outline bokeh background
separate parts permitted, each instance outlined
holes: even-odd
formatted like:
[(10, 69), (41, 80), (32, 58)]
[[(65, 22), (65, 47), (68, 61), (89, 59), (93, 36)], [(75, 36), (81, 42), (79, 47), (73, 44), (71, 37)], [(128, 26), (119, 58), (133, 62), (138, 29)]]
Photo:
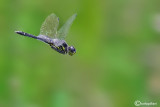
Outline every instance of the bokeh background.
[[(138, 100), (142, 102), (151, 102), (158, 104), (154, 106), (160, 106), (160, 0), (0, 0), (0, 107), (135, 107), (134, 102)], [(72, 14), (77, 13), (78, 15), (71, 28), (66, 40), (68, 44), (76, 47), (77, 52), (74, 56), (62, 55), (52, 50), (48, 45), (36, 40), (18, 35), (13, 32), (18, 29), (38, 36), (40, 27), (45, 18), (51, 13), (55, 13), (60, 18), (60, 25), (61, 27)]]

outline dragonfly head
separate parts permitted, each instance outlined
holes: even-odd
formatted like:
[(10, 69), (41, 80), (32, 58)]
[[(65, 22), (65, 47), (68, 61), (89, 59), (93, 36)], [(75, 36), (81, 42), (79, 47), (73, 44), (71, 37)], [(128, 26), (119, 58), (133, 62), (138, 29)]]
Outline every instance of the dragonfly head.
[(76, 53), (76, 49), (72, 46), (69, 46), (68, 49), (68, 54), (71, 56), (75, 54)]

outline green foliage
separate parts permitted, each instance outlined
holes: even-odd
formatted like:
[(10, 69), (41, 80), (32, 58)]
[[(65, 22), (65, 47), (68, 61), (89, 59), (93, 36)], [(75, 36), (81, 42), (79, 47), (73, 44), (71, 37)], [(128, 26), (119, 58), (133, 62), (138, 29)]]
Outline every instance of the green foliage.
[[(0, 107), (135, 107), (134, 101), (139, 100), (142, 102), (156, 102), (159, 104), (160, 91), (159, 86), (159, 70), (160, 72), (159, 63), (160, 48), (159, 41), (159, 28), (158, 24), (160, 19), (159, 14), (159, 0), (128, 0), (130, 1), (124, 0), (73, 0), (38, 0), (0, 0), (0, 9), (1, 13), (0, 17), (0, 29), (1, 33), (0, 40), (0, 103)], [(67, 55), (62, 55), (54, 51), (47, 45), (39, 41), (21, 36), (14, 33), (14, 31), (21, 30), (30, 34), (39, 35), (39, 32), (41, 25), (46, 17), (52, 13), (54, 13), (59, 17), (59, 25), (60, 31), (64, 30), (67, 35), (66, 41), (69, 45), (73, 45), (77, 51), (75, 55), (71, 57)], [(78, 14), (68, 33), (67, 31), (75, 17), (74, 13)], [(58, 21), (56, 16), (53, 14), (48, 17), (56, 17), (54, 22), (49, 22), (52, 23), (57, 22), (56, 26), (58, 26)], [(73, 16), (69, 19), (65, 25), (65, 22), (70, 16)], [(51, 31), (55, 33), (56, 29)]]

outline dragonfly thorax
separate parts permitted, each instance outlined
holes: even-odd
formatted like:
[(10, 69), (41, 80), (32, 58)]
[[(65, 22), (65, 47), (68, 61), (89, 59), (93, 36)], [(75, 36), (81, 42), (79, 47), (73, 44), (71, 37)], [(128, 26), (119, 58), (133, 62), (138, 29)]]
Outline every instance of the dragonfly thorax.
[(58, 52), (62, 54), (67, 54), (67, 53), (71, 56), (75, 54), (76, 53), (76, 49), (72, 46), (68, 46), (68, 45), (64, 40), (54, 39), (53, 40), (53, 45), (49, 45)]
[(59, 46), (63, 44), (66, 44), (65, 40), (53, 39), (52, 39), (55, 46)]

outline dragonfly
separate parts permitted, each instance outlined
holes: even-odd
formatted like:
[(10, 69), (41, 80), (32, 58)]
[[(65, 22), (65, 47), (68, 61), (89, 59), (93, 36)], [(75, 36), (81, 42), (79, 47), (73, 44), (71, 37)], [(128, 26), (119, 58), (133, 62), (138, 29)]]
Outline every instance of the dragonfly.
[(73, 14), (65, 23), (58, 31), (59, 22), (59, 18), (53, 13), (49, 15), (45, 20), (41, 26), (40, 30), (40, 34), (37, 36), (31, 35), (33, 34), (26, 33), (22, 31), (15, 31), (16, 33), (20, 35), (25, 36), (36, 39), (48, 44), (52, 49), (60, 53), (61, 54), (69, 54), (71, 56), (75, 54), (76, 53), (76, 49), (72, 46), (69, 46), (65, 40), (66, 37), (72, 24), (75, 19), (77, 15), (78, 14)]

